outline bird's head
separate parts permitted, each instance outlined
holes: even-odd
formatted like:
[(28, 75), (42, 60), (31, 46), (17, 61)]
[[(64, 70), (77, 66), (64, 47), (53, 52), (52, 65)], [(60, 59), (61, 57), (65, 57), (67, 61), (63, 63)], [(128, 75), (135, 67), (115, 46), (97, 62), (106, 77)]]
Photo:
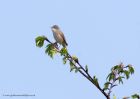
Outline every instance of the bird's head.
[(50, 28), (55, 29), (59, 29), (59, 26), (58, 25), (54, 25)]

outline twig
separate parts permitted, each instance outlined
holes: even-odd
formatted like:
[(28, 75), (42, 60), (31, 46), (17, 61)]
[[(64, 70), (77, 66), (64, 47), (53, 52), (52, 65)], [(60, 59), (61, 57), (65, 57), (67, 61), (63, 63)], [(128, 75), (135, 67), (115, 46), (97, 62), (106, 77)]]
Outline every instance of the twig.
[[(69, 58), (67, 59), (71, 62), (75, 61), (79, 66), (80, 68), (78, 71), (86, 78), (94, 85), (98, 88), (96, 89), (98, 89), (103, 93), (101, 94), (105, 94), (103, 95), (108, 99), (110, 99), (109, 93), (108, 95), (100, 86), (95, 84), (93, 79), (90, 75), (83, 67), (79, 62), (80, 61), (77, 61), (73, 60), (72, 56), (68, 53)], [(56, 44), (54, 43), (53, 43), (45, 37), (45, 40), (51, 44)], [(75, 65), (77, 64), (73, 64), (75, 68), (77, 68), (79, 67)], [(57, 48), (56, 47), (57, 51), (58, 52), (60, 53), (60, 50)]]

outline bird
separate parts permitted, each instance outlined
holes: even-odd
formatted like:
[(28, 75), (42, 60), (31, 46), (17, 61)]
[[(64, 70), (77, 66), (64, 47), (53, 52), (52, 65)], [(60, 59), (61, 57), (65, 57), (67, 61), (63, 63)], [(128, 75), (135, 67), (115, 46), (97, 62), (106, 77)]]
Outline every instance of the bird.
[(51, 28), (51, 29), (53, 33), (54, 38), (56, 41), (56, 43), (58, 43), (64, 47), (68, 46), (68, 42), (67, 44), (65, 37), (63, 33), (60, 29), (58, 25), (53, 25)]

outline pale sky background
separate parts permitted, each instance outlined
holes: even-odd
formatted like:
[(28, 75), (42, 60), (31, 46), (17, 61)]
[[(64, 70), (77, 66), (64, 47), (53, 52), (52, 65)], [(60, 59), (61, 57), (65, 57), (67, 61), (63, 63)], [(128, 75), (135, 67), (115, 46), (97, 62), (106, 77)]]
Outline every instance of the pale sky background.
[(53, 60), (44, 53), (45, 45), (42, 49), (35, 47), (35, 37), (42, 35), (46, 35), (51, 41), (55, 41), (54, 40), (50, 27), (55, 24), (59, 25), (64, 33), (66, 38), (69, 45), (68, 47), (69, 51), (72, 55), (76, 55), (79, 59), (82, 65), (88, 65), (90, 74), (97, 76), (102, 88), (111, 67), (118, 64), (122, 61), (125, 65), (132, 64), (135, 69), (135, 73), (129, 80), (125, 80), (123, 85), (121, 85), (113, 89), (112, 95), (114, 94), (120, 99), (124, 96), (128, 96), (135, 93), (140, 93), (140, 87), (139, 83), (140, 75), (140, 11), (140, 0), (68, 0), (4, 0), (0, 0), (0, 45), (1, 43), (0, 52), (0, 99), (11, 99), (11, 97), (5, 97), (1, 95), (6, 94), (35, 94), (35, 97), (15, 97), (12, 99), (105, 99), (105, 97), (86, 79), (78, 73), (76, 74), (73, 72), (69, 72), (69, 66), (68, 64), (64, 66), (60, 57), (56, 56)]

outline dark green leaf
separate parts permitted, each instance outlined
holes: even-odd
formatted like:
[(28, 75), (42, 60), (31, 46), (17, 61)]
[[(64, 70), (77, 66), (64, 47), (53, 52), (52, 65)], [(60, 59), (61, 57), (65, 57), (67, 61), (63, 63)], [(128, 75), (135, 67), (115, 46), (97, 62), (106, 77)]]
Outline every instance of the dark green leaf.
[(66, 55), (63, 59), (63, 64), (66, 64), (67, 60), (67, 56)]
[(111, 73), (109, 77), (109, 81), (113, 80), (115, 77), (113, 73)]
[(53, 58), (54, 54), (58, 53), (57, 52), (53, 44), (48, 44), (46, 49), (45, 52), (47, 54), (52, 58)]
[(106, 81), (110, 76), (111, 74), (112, 76), (112, 73), (111, 73), (107, 76)]
[(69, 64), (70, 64), (70, 72), (74, 70), (75, 69), (76, 69), (73, 62), (71, 60)]
[(38, 47), (42, 47), (44, 43), (44, 40), (47, 38), (44, 36), (39, 36), (35, 38), (36, 46)]
[(70, 62), (70, 66), (74, 66), (74, 64), (71, 60)]
[(104, 85), (104, 90), (107, 90), (109, 86), (110, 82), (106, 82)]
[(93, 82), (97, 87), (99, 85), (98, 80), (95, 75), (93, 78)]
[(76, 68), (74, 66), (70, 66), (70, 72), (71, 72)]
[(132, 75), (134, 72), (134, 68), (131, 66), (129, 66), (129, 71)]
[(64, 46), (60, 51), (61, 57), (62, 55), (66, 56), (68, 53), (66, 48)]
[(85, 69), (87, 73), (88, 71), (88, 66), (86, 64)]
[(130, 72), (126, 70), (124, 70), (124, 73), (126, 77), (127, 80), (129, 77)]
[(52, 44), (48, 44), (46, 47), (46, 49), (45, 53), (48, 53), (52, 48)]
[(133, 99), (139, 99), (140, 97), (140, 95), (136, 94), (135, 94), (131, 96)]
[(110, 70), (115, 70), (119, 68), (119, 66), (117, 65), (115, 66)]
[(122, 69), (121, 65), (122, 64), (114, 66), (113, 70), (118, 71), (118, 74), (122, 72), (123, 71), (123, 67)]
[(123, 81), (122, 78), (125, 78), (120, 76), (119, 78), (118, 76), (119, 84), (122, 83), (123, 85)]
[(76, 73), (82, 68), (78, 67), (80, 68), (75, 68), (75, 73)]

